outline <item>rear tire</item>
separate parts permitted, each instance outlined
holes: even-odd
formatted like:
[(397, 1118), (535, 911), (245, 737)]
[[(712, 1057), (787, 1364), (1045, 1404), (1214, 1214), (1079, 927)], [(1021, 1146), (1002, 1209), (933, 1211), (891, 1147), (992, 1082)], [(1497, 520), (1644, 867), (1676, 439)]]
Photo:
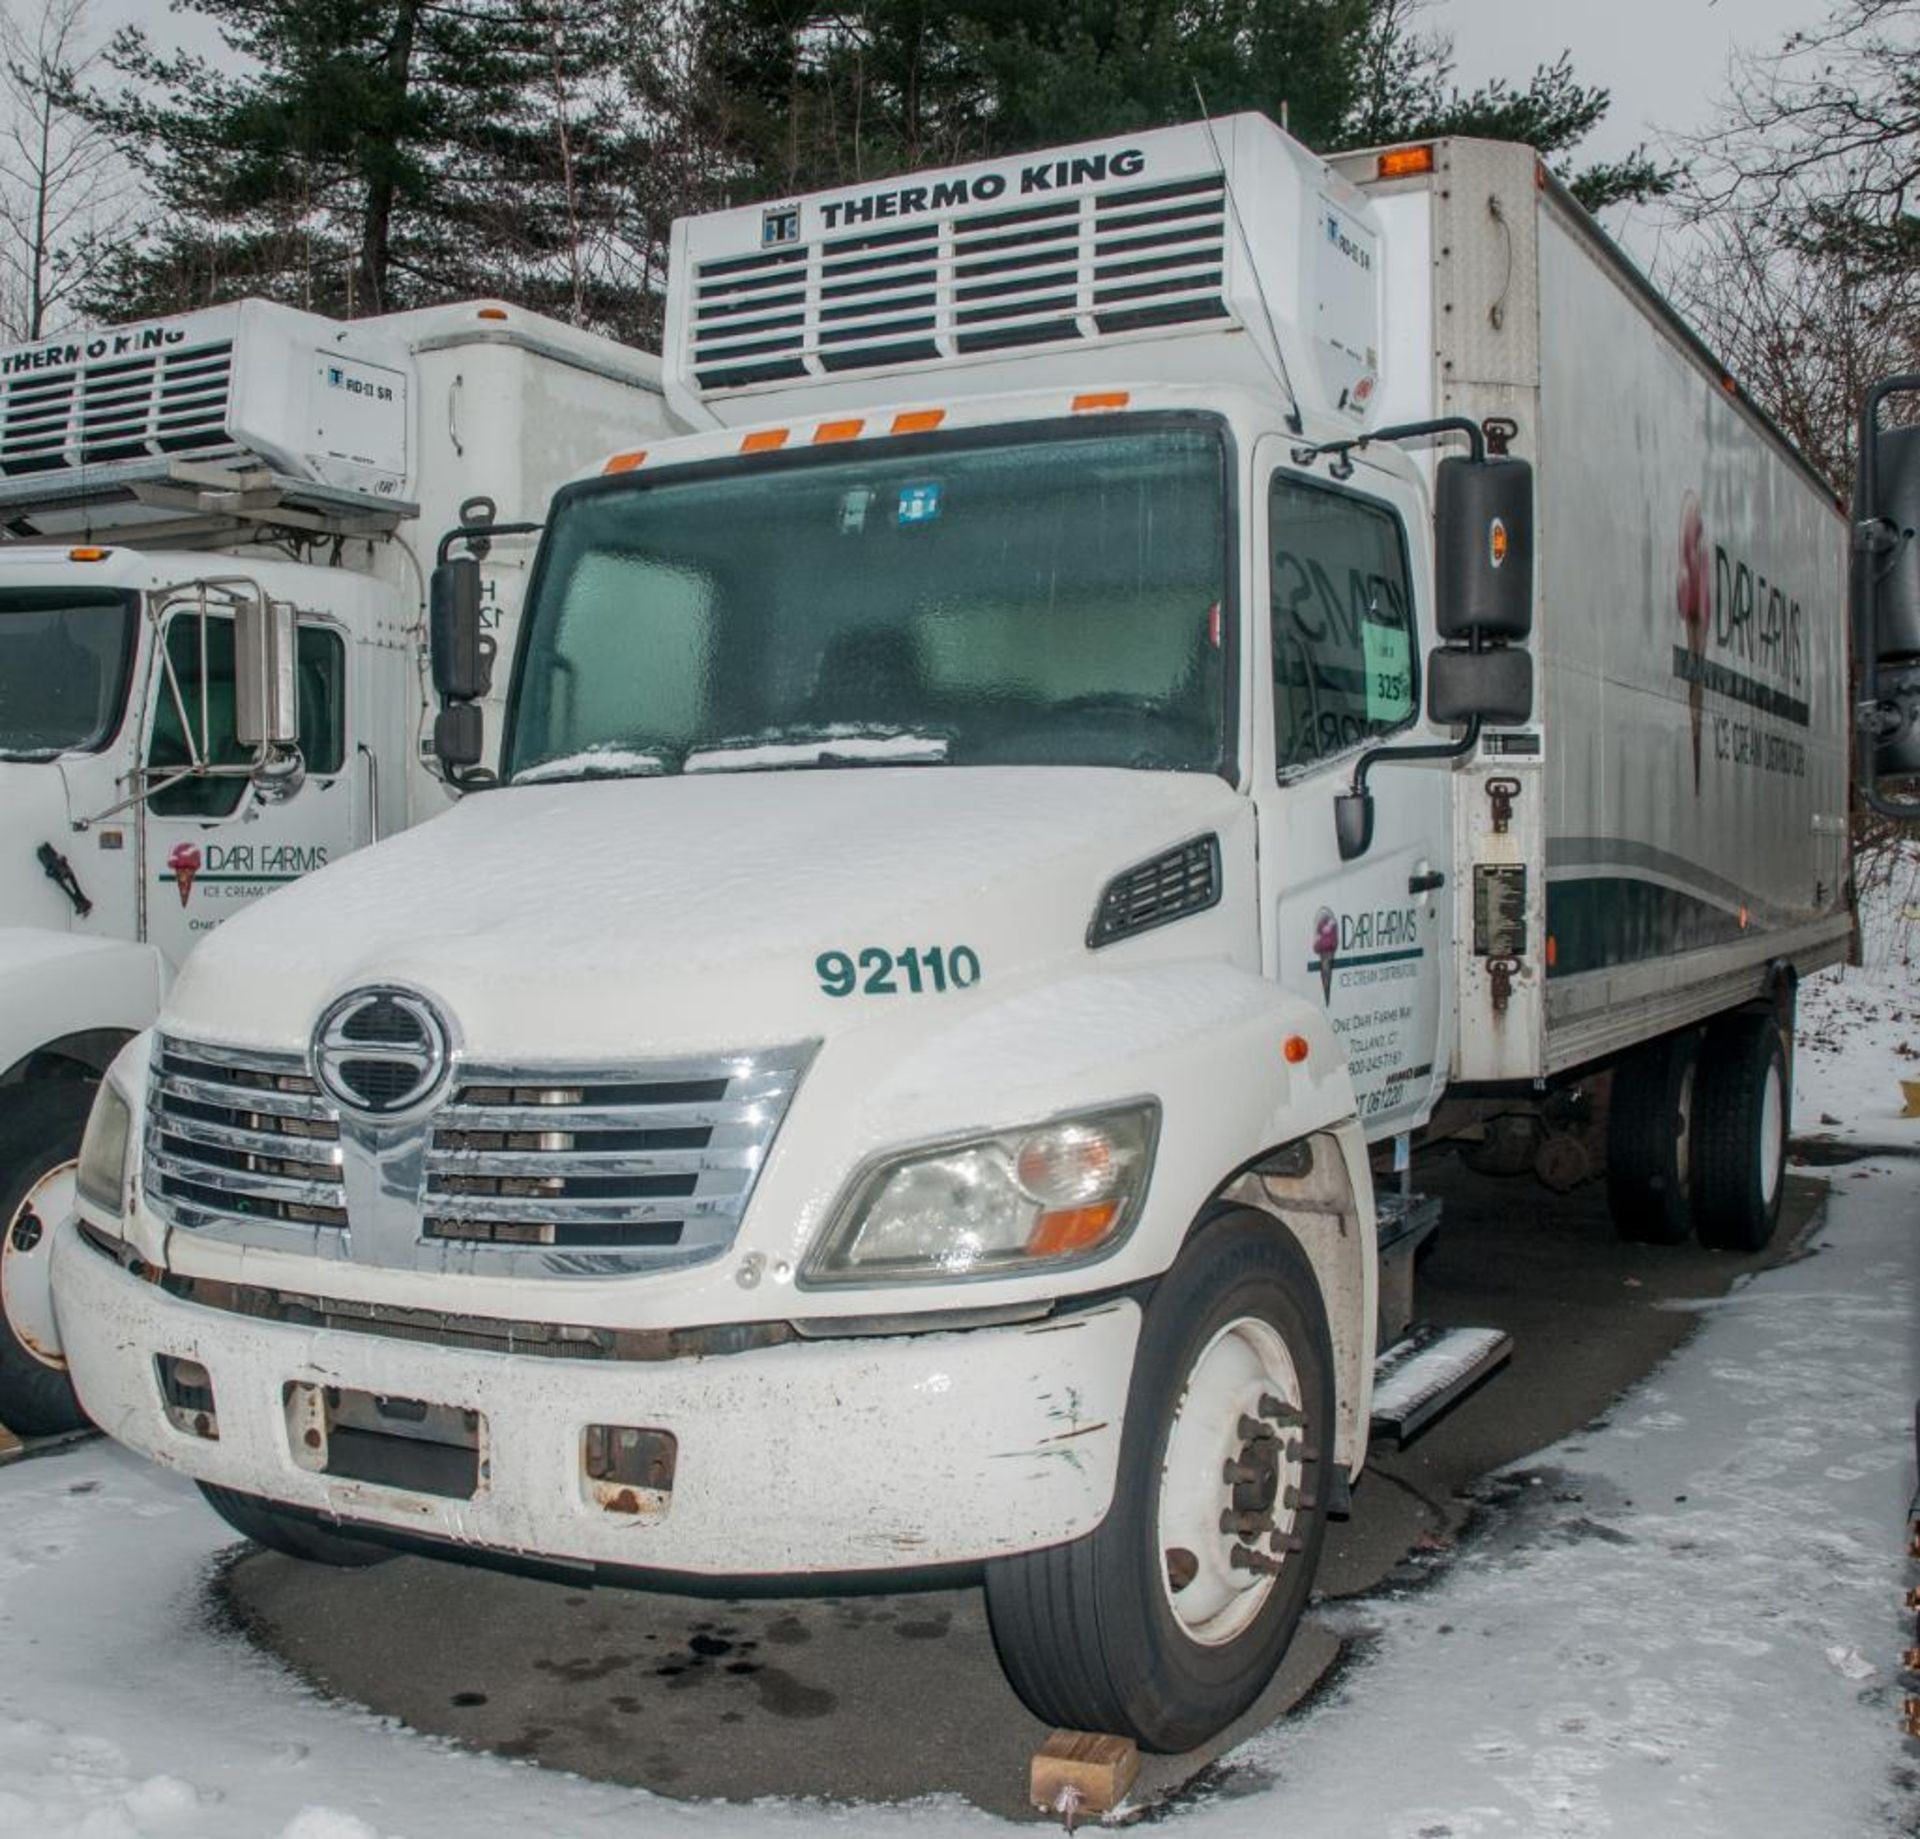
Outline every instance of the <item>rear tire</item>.
[(70, 1210), (72, 1177), (96, 1086), (90, 1081), (72, 1078), (19, 1087), (0, 1094), (0, 1422), (21, 1437), (53, 1436), (83, 1429), (89, 1422), (75, 1395), (64, 1360), (43, 1351), (36, 1328), (51, 1324), (45, 1267), (53, 1232), (62, 1220), (47, 1215)]
[(1790, 1089), (1781, 1027), (1771, 1012), (1748, 1012), (1725, 1017), (1710, 1026), (1703, 1045), (1696, 1082), (1693, 1146), (1695, 1219), (1700, 1242), (1708, 1248), (1750, 1254), (1766, 1247), (1778, 1223), (1790, 1121)]
[[(1055, 1726), (1128, 1735), (1153, 1752), (1184, 1752), (1213, 1735), (1251, 1705), (1272, 1679), (1306, 1604), (1325, 1531), (1323, 1499), (1333, 1458), (1334, 1389), (1328, 1328), (1311, 1266), (1290, 1233), (1262, 1214), (1240, 1210), (1209, 1223), (1192, 1239), (1147, 1306), (1130, 1389), (1113, 1502), (1100, 1528), (1068, 1544), (990, 1563), (986, 1578), (987, 1607), (1001, 1662), (1014, 1689), (1040, 1719)], [(1222, 1514), (1246, 1515), (1245, 1525), (1228, 1532)], [(1272, 1570), (1246, 1566), (1249, 1553)]]
[(393, 1548), (343, 1533), (255, 1496), (202, 1482), (197, 1486), (217, 1514), (236, 1531), (264, 1547), (290, 1557), (335, 1568), (364, 1568), (386, 1562), (399, 1555)]
[(1650, 1041), (1618, 1063), (1613, 1073), (1609, 1113), (1607, 1181), (1609, 1208), (1617, 1234), (1623, 1241), (1665, 1245), (1683, 1244), (1694, 1232), (1693, 1172), (1691, 1151), (1696, 1073), (1701, 1040), (1697, 1031), (1689, 1030)]

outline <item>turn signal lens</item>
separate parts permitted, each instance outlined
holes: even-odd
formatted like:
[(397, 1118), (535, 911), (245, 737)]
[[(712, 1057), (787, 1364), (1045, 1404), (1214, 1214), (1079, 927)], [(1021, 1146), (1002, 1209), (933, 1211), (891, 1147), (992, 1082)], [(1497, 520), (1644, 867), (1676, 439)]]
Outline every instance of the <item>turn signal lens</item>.
[(1290, 1035), (1284, 1040), (1282, 1049), (1283, 1057), (1288, 1064), (1296, 1065), (1305, 1061), (1310, 1055), (1310, 1044), (1304, 1036)]
[(1435, 169), (1435, 152), (1431, 143), (1388, 150), (1379, 155), (1377, 161), (1377, 178), (1384, 180), (1430, 173)]
[(1104, 1237), (1120, 1214), (1119, 1202), (1109, 1201), (1093, 1206), (1048, 1212), (1040, 1216), (1028, 1238), (1027, 1251), (1034, 1256), (1050, 1256), (1090, 1248)]

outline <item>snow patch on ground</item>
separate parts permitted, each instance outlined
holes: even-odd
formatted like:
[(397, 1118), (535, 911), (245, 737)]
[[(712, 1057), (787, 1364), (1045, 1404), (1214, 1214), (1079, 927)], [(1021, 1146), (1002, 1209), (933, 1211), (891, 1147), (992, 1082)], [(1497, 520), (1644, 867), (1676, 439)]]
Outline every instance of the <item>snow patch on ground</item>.
[(1804, 981), (1799, 991), (1793, 1117), (1795, 1134), (1920, 1147), (1920, 1118), (1903, 1117), (1902, 1080), (1920, 1081), (1920, 846), (1894, 847), (1861, 868), (1862, 965), (1832, 968)]

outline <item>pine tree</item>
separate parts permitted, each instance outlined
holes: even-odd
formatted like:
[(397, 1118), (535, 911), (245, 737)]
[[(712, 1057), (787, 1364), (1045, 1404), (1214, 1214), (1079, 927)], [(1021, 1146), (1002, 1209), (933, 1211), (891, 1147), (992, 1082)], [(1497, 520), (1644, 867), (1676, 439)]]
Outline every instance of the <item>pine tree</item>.
[(618, 70), (626, 48), (616, 16), (544, 0), (190, 0), (191, 10), (215, 23), (239, 70), (159, 48), (137, 27), (118, 34), (107, 56), (125, 88), (85, 99), (90, 115), (133, 157), (159, 205), (153, 230), (129, 247), (91, 301), (95, 311), (123, 316), (258, 294), (348, 317), (494, 291), (581, 322), (618, 327), (634, 318), (633, 289), (623, 283), (615, 230), (625, 200), (619, 176), (635, 157)]

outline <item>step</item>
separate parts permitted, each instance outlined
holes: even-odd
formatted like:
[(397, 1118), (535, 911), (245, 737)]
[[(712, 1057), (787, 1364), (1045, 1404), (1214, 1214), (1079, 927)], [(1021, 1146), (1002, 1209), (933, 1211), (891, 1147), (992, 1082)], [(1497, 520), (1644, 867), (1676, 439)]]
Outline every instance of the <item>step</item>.
[(1375, 1363), (1371, 1437), (1390, 1440), (1402, 1447), (1506, 1363), (1514, 1346), (1507, 1331), (1484, 1328), (1444, 1328), (1419, 1323), (1378, 1357)]

